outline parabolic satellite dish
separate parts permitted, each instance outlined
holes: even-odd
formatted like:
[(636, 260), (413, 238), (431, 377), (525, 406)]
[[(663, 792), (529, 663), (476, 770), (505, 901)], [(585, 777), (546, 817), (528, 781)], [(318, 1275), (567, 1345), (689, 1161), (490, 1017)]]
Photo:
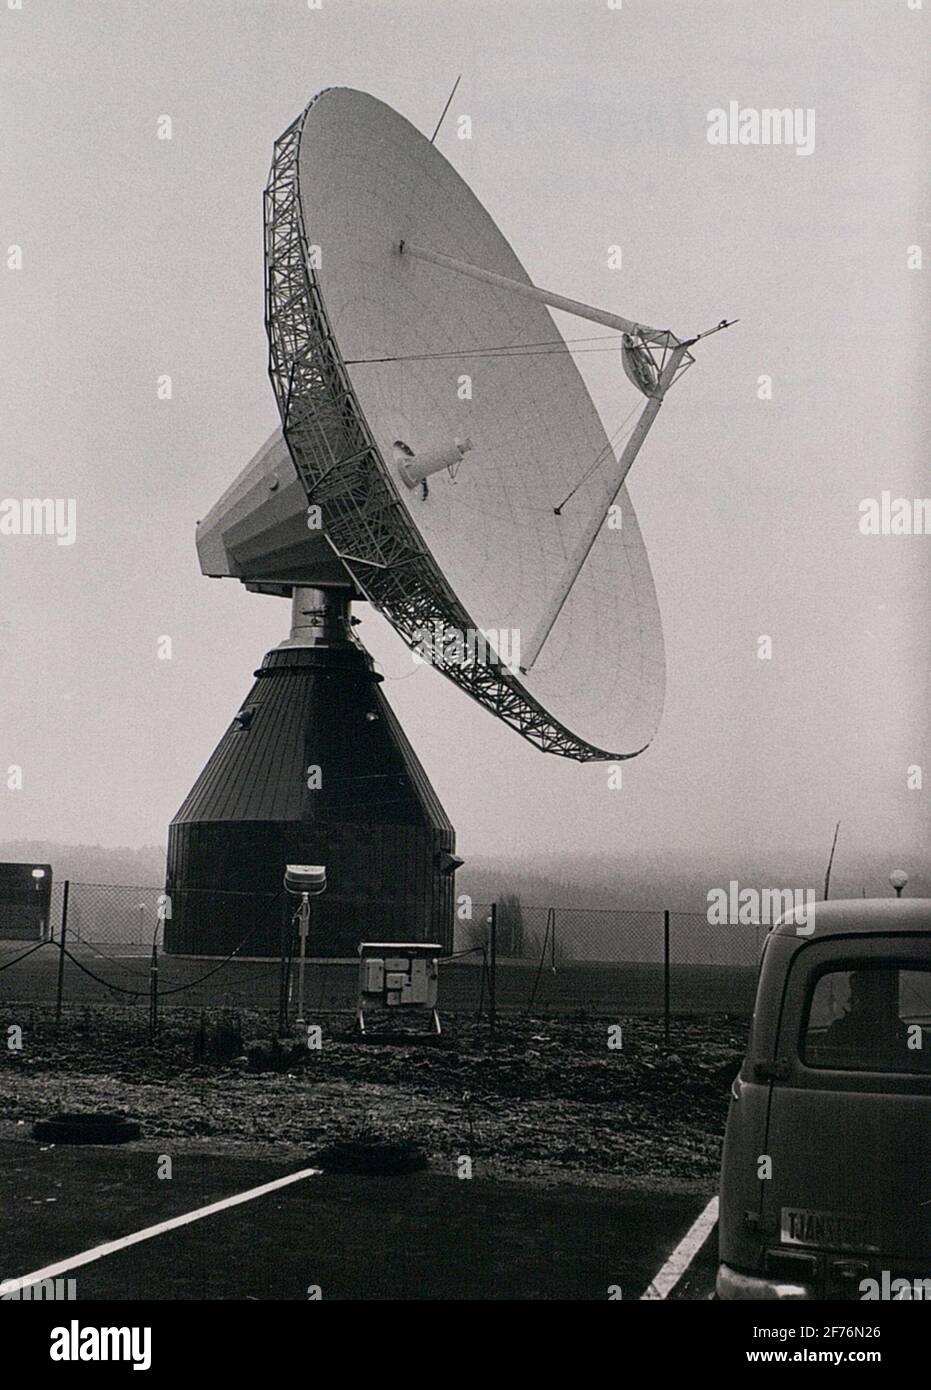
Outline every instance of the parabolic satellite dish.
[[(656, 732), (664, 696), (664, 651), (656, 595), (643, 542), (623, 480), (669, 386), (691, 362), (690, 341), (536, 289), (493, 220), (432, 142), (389, 106), (359, 91), (331, 87), (319, 94), (278, 141), (266, 197), (267, 322), (271, 373), (290, 455), (310, 503), (320, 508), (326, 539), (360, 594), (385, 614), (404, 639), (482, 704), (542, 749), (580, 760), (631, 757), (644, 750)], [(546, 305), (563, 308), (616, 329), (619, 362), (646, 401), (619, 458)], [(485, 633), (492, 645), (484, 661), (462, 637)]]
[[(173, 913), (165, 948), (192, 954), (242, 950), (270, 956), (283, 950), (277, 904), (284, 864), (326, 864), (327, 888), (316, 911), (316, 950), (352, 956), (362, 940), (437, 942), (454, 949), (455, 832), (379, 685), (372, 659), (352, 632), (351, 601), (362, 597), (382, 611), (405, 641), (494, 714), (546, 751), (581, 760), (632, 757), (645, 748), (656, 730), (663, 700), (664, 658), (655, 591), (624, 481), (670, 386), (691, 362), (692, 342), (533, 286), (495, 224), (432, 143), (386, 105), (354, 90), (327, 89), (278, 140), (265, 197), (266, 307), (270, 373), (282, 423), (196, 528), (202, 571), (292, 599), (291, 635), (266, 654), (250, 692), (171, 823), (166, 884)], [(559, 308), (613, 330), (622, 389), (633, 402), (627, 420), (609, 441), (549, 308)]]

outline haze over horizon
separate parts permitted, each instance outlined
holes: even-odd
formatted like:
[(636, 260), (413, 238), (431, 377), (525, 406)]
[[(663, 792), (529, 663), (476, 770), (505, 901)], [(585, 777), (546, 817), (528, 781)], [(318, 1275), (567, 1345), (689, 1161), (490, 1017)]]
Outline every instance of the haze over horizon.
[[(1, 535), (0, 838), (73, 844), (155, 846), (236, 709), (264, 653), (288, 633), (288, 605), (199, 575), (193, 528), (276, 425), (263, 320), (262, 196), (274, 140), (320, 87), (343, 84), (370, 91), (431, 132), (457, 73), (464, 75), (438, 144), (495, 218), (535, 282), (588, 302), (695, 332), (729, 316), (741, 324), (702, 345), (697, 364), (671, 396), (629, 481), (660, 597), (668, 665), (667, 707), (654, 744), (610, 787), (608, 768), (544, 756), (411, 656), (382, 618), (358, 604), (359, 635), (379, 663), (388, 696), (454, 823), (462, 857), (633, 863), (646, 881), (703, 865), (812, 865), (820, 884), (835, 821), (842, 820), (835, 879), (856, 894), (863, 869), (903, 867), (924, 883), (931, 832), (926, 792), (909, 784), (909, 768), (930, 768), (927, 687), (928, 537), (862, 535), (858, 523), (863, 499), (927, 493), (927, 273), (908, 270), (908, 248), (926, 238), (930, 218), (918, 198), (926, 132), (902, 120), (927, 97), (921, 39), (928, 15), (873, 0), (814, 5), (808, 0), (725, 0), (713, 7), (474, 3), (445, 12), (442, 37), (416, 0), (374, 13), (349, 1), (317, 11), (260, 0), (237, 11), (216, 0), (139, 5), (59, 3), (4, 14), (3, 77), (6, 156), (3, 244), (22, 246), (23, 269), (0, 276), (5, 327), (0, 350), (8, 401), (3, 496), (76, 498), (76, 540)], [(814, 152), (709, 145), (707, 113), (729, 103), (818, 110)], [(613, 353), (577, 358), (610, 435), (622, 420)], [(455, 137), (458, 114), (472, 117), (472, 140)], [(608, 269), (608, 247), (623, 245), (623, 269)], [(23, 767), (22, 789), (6, 787), (9, 766)], [(157, 398), (160, 375), (172, 376), (172, 399)], [(164, 113), (172, 115), (172, 140), (155, 135)], [(772, 637), (772, 660), (757, 658), (760, 636)], [(760, 377), (772, 377), (772, 399), (759, 399)]]

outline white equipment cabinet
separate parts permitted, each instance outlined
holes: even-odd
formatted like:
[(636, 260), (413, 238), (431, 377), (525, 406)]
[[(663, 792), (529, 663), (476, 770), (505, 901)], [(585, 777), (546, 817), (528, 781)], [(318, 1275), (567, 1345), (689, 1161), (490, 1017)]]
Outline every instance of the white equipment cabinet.
[(364, 942), (359, 945), (360, 968), (357, 1018), (360, 1031), (365, 1033), (365, 1011), (373, 1008), (429, 1011), (436, 1034), (442, 1032), (436, 1006), (438, 993), (438, 958), (444, 951), (439, 943), (382, 943)]

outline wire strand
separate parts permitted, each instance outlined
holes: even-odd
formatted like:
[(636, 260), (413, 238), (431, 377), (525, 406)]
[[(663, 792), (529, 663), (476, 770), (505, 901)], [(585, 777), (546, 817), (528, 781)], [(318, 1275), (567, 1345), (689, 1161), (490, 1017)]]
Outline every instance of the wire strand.
[(609, 454), (613, 454), (615, 450), (622, 440), (625, 427), (639, 407), (640, 402), (637, 402), (622, 422), (607, 444), (599, 453), (591, 466), (554, 510), (557, 515), (583, 484), (588, 480)]
[[(622, 335), (602, 335), (566, 339), (561, 338), (526, 344), (507, 344), (478, 348), (468, 348), (431, 353), (386, 355), (344, 360), (344, 365), (386, 364), (399, 362), (443, 360), (475, 356), (508, 356), (541, 355), (541, 350), (563, 352), (585, 352), (618, 351)], [(568, 344), (580, 344), (601, 343), (607, 346), (583, 348), (571, 348)]]
[(52, 939), (41, 941), (18, 956), (0, 966), (0, 971), (4, 970), (9, 968), (30, 956), (44, 946), (53, 944)]

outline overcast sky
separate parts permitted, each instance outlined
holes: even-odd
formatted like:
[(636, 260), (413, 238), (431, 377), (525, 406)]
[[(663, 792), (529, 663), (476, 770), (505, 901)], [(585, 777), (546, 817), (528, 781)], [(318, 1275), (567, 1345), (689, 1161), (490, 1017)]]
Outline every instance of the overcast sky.
[[(827, 849), (835, 819), (844, 821), (838, 869), (875, 850), (915, 867), (929, 838), (928, 792), (907, 788), (910, 764), (931, 775), (928, 736), (928, 537), (862, 536), (858, 508), (866, 497), (928, 495), (928, 272), (909, 268), (909, 247), (929, 242), (925, 181), (929, 11), (900, 0), (645, 0), (428, 4), (400, 0), (222, 0), (23, 0), (19, 11), (0, 0), (2, 71), (2, 498), (76, 498), (76, 544), (59, 547), (51, 537), (0, 536), (0, 836), (135, 845), (162, 841), (168, 823), (249, 687), (264, 652), (287, 634), (288, 604), (199, 576), (193, 528), (276, 424), (263, 321), (262, 194), (275, 138), (321, 87), (346, 84), (374, 93), (430, 133), (458, 72), (464, 76), (438, 144), (490, 211), (538, 284), (685, 333), (734, 315), (741, 325), (701, 346), (698, 363), (671, 396), (629, 481), (657, 584), (669, 664), (666, 712), (652, 748), (625, 768), (623, 789), (609, 790), (604, 766), (579, 766), (539, 753), (432, 671), (413, 667), (405, 647), (364, 605), (360, 633), (387, 677), (385, 688), (457, 827), (462, 854), (642, 850), (644, 857)], [(815, 150), (709, 144), (708, 112), (729, 103), (815, 111)], [(578, 358), (610, 435), (628, 410), (615, 357)], [(6, 789), (8, 765), (23, 766), (23, 789)], [(455, 136), (460, 114), (472, 117), (472, 141)], [(608, 269), (610, 245), (623, 245), (623, 270)], [(171, 374), (172, 400), (157, 399), (159, 375)], [(171, 635), (173, 660), (158, 660), (158, 638)], [(7, 247), (19, 245), (23, 268), (7, 270)], [(171, 115), (172, 140), (156, 138), (160, 116)], [(757, 659), (762, 634), (772, 637), (773, 660)], [(759, 400), (760, 377), (772, 377), (772, 400)]]

